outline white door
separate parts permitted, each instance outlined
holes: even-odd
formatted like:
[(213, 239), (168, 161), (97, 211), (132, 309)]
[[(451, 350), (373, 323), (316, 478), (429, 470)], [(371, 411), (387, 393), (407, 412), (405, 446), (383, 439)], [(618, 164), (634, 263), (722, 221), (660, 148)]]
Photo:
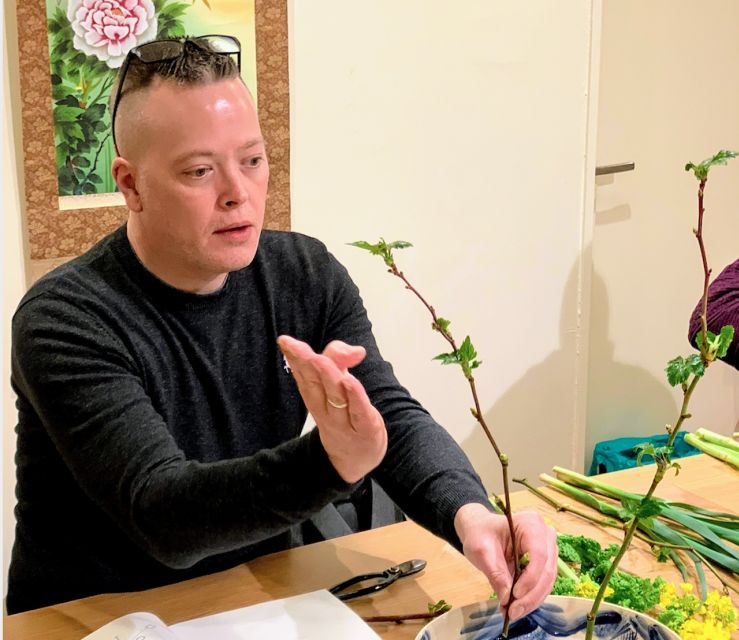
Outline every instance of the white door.
[[(697, 220), (697, 181), (682, 168), (689, 161), (697, 162), (723, 148), (739, 149), (739, 74), (735, 71), (739, 53), (739, 3), (729, 0), (697, 3), (686, 0), (603, 0), (602, 37), (597, 154), (598, 165), (635, 161), (635, 171), (597, 179), (592, 255), (593, 265), (586, 446), (586, 465), (597, 440), (662, 433), (666, 423), (675, 424), (682, 394), (668, 385), (663, 371), (669, 359), (692, 352), (687, 340), (688, 319), (702, 291), (702, 269), (697, 243), (691, 231)], [(705, 242), (714, 277), (727, 264), (739, 258), (739, 159), (712, 171), (706, 190)], [(739, 417), (739, 371), (719, 362), (698, 385), (690, 406), (693, 417), (686, 425), (691, 430), (703, 426), (725, 434), (737, 429)]]

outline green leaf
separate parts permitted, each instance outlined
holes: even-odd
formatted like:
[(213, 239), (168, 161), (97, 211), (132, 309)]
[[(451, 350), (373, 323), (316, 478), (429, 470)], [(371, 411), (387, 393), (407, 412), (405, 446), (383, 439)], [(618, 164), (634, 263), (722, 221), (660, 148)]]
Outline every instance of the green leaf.
[(84, 140), (84, 136), (81, 128), (79, 124), (75, 123), (68, 123), (64, 128), (65, 133), (72, 137), (80, 140)]
[(444, 318), (438, 317), (435, 324), (434, 328), (442, 332), (447, 332), (450, 325), (450, 321)]
[[(702, 348), (704, 340), (704, 334), (702, 330), (696, 334), (695, 340), (695, 344), (698, 349)], [(710, 349), (711, 342), (716, 339), (716, 335), (712, 332), (707, 330), (706, 350)]]
[(734, 327), (731, 325), (726, 325), (721, 328), (717, 341), (716, 357), (721, 358), (725, 357), (732, 342), (734, 337)]
[(190, 5), (184, 4), (171, 4), (163, 9), (163, 13), (170, 18), (175, 19), (185, 14), (190, 7)]
[(428, 610), (430, 614), (438, 615), (445, 612), (450, 610), (451, 606), (442, 599), (434, 603), (428, 603)]
[(402, 249), (414, 246), (410, 242), (404, 241), (394, 241), (386, 245), (391, 249)]
[(54, 109), (54, 120), (59, 123), (66, 122), (75, 122), (80, 115), (85, 111), (77, 106), (72, 106), (65, 104), (62, 105), (57, 105)]
[(691, 375), (702, 376), (705, 371), (705, 366), (702, 361), (700, 355), (694, 354), (686, 358), (679, 356), (669, 361), (665, 370), (667, 374), (668, 381), (671, 386), (675, 386), (686, 383)]
[(650, 443), (642, 443), (633, 447), (633, 450), (637, 452), (636, 463), (637, 466), (641, 466), (643, 457), (644, 455), (648, 455), (656, 460), (657, 454), (654, 445)]
[[(709, 361), (725, 357), (732, 342), (734, 335), (734, 327), (730, 325), (725, 325), (717, 335), (710, 331), (706, 331), (706, 343), (705, 348), (706, 356)], [(696, 334), (695, 342), (698, 349), (703, 349), (704, 335), (702, 330)]]
[(685, 166), (685, 171), (692, 171), (698, 180), (706, 180), (711, 167), (718, 165), (726, 165), (728, 160), (733, 158), (739, 155), (736, 151), (725, 150), (721, 150), (713, 156), (704, 160), (697, 164), (688, 162)]
[(73, 164), (77, 167), (81, 167), (85, 168), (90, 166), (90, 160), (84, 157), (85, 156), (81, 156), (73, 159)]
[(660, 514), (663, 510), (664, 506), (661, 502), (650, 498), (651, 499), (642, 500), (637, 512), (637, 517), (641, 519), (649, 518)]
[(101, 119), (104, 115), (106, 111), (106, 105), (99, 103), (91, 105), (87, 109), (87, 117), (93, 120), (97, 120)]
[(433, 360), (439, 360), (443, 365), (452, 364), (459, 364), (460, 360), (457, 352), (452, 352), (450, 353), (443, 353), (438, 355), (433, 358)]
[(349, 245), (369, 251), (374, 255), (378, 254), (377, 247), (377, 245), (373, 245), (365, 241), (357, 241), (349, 243)]
[(470, 337), (467, 335), (458, 350), (460, 360), (463, 360), (469, 362), (477, 357), (477, 353), (472, 345)]

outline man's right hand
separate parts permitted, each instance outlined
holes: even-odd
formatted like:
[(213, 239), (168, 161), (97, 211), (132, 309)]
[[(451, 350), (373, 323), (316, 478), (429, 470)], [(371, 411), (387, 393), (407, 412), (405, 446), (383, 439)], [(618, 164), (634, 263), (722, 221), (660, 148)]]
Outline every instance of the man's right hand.
[(315, 419), (323, 447), (339, 475), (348, 483), (355, 483), (380, 464), (387, 450), (387, 434), (382, 416), (371, 403), (363, 386), (347, 369), (362, 362), (365, 356), (365, 348), (352, 346), (336, 341), (329, 344), (322, 354), (316, 354), (309, 345), (288, 336), (279, 336), (278, 345), (287, 359), (306, 407)]

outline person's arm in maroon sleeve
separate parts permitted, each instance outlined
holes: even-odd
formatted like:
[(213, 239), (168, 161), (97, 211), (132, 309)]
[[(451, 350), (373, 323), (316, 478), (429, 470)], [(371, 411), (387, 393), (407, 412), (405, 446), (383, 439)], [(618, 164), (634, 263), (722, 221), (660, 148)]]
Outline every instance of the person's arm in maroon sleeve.
[[(708, 330), (717, 334), (724, 325), (732, 325), (735, 330), (735, 337), (726, 355), (723, 360), (735, 368), (739, 369), (739, 259), (726, 267), (714, 280), (709, 287), (707, 307), (707, 322)], [(702, 301), (699, 301), (691, 316), (688, 338), (692, 346), (696, 346), (695, 337), (701, 329), (700, 314)]]

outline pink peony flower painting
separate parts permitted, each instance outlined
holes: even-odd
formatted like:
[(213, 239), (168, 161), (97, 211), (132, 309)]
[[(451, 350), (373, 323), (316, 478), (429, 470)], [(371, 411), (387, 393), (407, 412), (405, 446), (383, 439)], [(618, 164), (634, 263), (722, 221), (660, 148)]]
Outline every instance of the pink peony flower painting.
[(138, 44), (155, 39), (157, 32), (157, 18), (152, 0), (70, 0), (67, 9), (67, 16), (74, 32), (73, 44), (76, 49), (88, 55), (93, 55), (105, 63), (111, 68), (119, 68), (128, 52)]

